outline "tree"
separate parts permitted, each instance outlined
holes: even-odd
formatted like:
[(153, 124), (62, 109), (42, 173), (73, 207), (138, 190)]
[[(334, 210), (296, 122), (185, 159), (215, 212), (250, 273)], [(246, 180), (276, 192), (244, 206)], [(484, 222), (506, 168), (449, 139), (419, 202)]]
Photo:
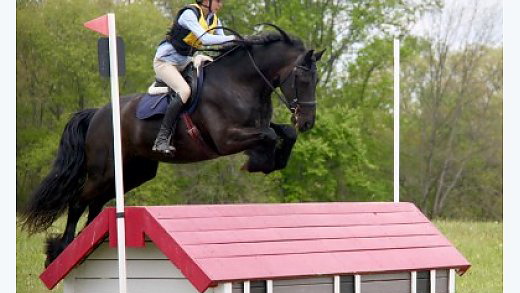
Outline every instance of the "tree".
[(27, 1), (17, 6), (17, 156), (17, 197), (19, 206), (23, 206), (24, 200), (49, 169), (55, 154), (63, 128), (73, 112), (90, 107), (99, 107), (109, 102), (109, 85), (107, 80), (102, 80), (98, 75), (97, 52), (97, 40), (99, 36), (83, 28), (84, 22), (106, 13), (107, 8), (114, 7), (118, 15), (117, 22), (118, 32), (124, 39), (126, 44), (128, 69), (126, 77), (122, 79), (122, 94), (143, 91), (153, 79), (151, 63), (155, 48), (167, 26), (168, 20), (162, 16), (153, 4), (144, 1), (130, 5), (116, 6), (110, 1), (51, 0), (53, 1)]
[[(493, 48), (486, 45), (492, 42), (494, 18), (486, 18), (490, 22), (479, 23), (480, 8), (477, 4), (471, 10), (457, 9), (434, 15), (437, 30), (431, 30), (431, 34), (418, 47), (418, 54), (404, 66), (405, 84), (414, 85), (405, 90), (403, 106), (404, 126), (403, 136), (404, 140), (402, 158), (404, 169), (402, 180), (405, 198), (416, 200), (422, 209), (432, 217), (443, 215), (450, 198), (465, 198), (463, 205), (474, 201), (477, 196), (464, 193), (492, 188), (480, 197), (486, 203), (486, 197), (493, 197), (492, 203), (497, 202), (497, 197), (501, 197), (501, 176), (490, 176), (489, 171), (501, 173), (501, 156), (502, 150), (501, 139), (502, 73), (502, 57), (501, 48)], [(486, 217), (495, 218), (502, 213), (494, 208), (487, 213), (477, 213)], [(466, 37), (462, 43), (453, 43), (452, 38), (462, 33)], [(464, 28), (460, 21), (464, 19), (469, 19)], [(452, 212), (461, 208), (451, 208)]]

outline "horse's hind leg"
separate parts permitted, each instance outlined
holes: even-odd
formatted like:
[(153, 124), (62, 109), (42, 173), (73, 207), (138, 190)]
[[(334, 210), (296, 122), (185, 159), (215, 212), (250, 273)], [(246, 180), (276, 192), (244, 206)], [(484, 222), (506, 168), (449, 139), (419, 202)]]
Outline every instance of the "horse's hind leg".
[[(155, 177), (158, 165), (158, 161), (152, 161), (134, 158), (125, 164), (124, 175), (124, 185), (125, 193), (139, 186)], [(114, 191), (104, 193), (100, 196), (95, 198), (90, 202), (89, 207), (88, 218), (85, 227), (94, 220), (96, 216), (100, 213), (104, 205), (114, 197)]]
[(68, 214), (66, 228), (61, 237), (52, 237), (47, 240), (46, 251), (47, 257), (44, 265), (47, 266), (71, 243), (74, 239), (78, 221), (85, 210), (92, 200), (109, 192), (113, 187), (113, 183), (111, 184), (110, 180), (95, 181), (93, 177), (88, 177), (80, 194), (76, 197), (69, 204)]
[[(115, 196), (115, 186), (113, 172), (108, 172), (100, 176), (91, 175), (86, 181), (82, 192), (75, 202), (69, 205), (69, 210), (66, 228), (61, 238), (51, 238), (47, 240), (47, 258), (45, 264), (47, 266), (73, 241), (79, 219), (88, 205), (89, 212), (86, 226), (100, 213), (104, 205)], [(134, 188), (155, 177), (159, 162), (144, 160), (133, 159), (125, 164), (124, 173), (125, 192)]]
[(109, 196), (104, 196), (94, 199), (89, 205), (87, 222), (85, 223), (85, 227), (89, 225), (99, 214), (106, 203), (112, 199), (114, 197), (111, 195)]
[(81, 216), (87, 205), (83, 202), (78, 202), (69, 203), (67, 222), (65, 230), (62, 237), (51, 237), (47, 239), (46, 250), (47, 258), (45, 262), (45, 267), (47, 267), (65, 248), (74, 238), (77, 224)]

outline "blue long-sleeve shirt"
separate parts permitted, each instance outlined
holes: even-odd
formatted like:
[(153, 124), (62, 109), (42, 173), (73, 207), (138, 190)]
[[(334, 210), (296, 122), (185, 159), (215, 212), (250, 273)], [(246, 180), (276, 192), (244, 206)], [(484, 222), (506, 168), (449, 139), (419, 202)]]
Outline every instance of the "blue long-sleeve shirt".
[[(194, 33), (199, 39), (203, 45), (218, 45), (235, 39), (235, 36), (226, 36), (221, 28), (215, 29), (215, 35), (206, 33), (199, 23), (197, 17), (193, 11), (189, 10), (185, 10), (180, 16), (178, 20), (179, 25), (180, 25)], [(184, 56), (178, 53), (172, 45), (168, 42), (163, 42), (157, 49), (154, 60), (159, 60), (169, 62), (175, 65), (183, 66), (191, 60), (192, 56)], [(212, 16), (211, 12), (205, 21), (209, 21)], [(222, 26), (220, 20), (218, 20), (218, 26)]]

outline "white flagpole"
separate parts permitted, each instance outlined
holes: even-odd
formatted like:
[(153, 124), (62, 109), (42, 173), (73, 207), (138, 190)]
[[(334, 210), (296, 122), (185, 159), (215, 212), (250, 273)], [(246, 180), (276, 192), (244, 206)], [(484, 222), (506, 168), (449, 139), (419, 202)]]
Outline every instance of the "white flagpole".
[(399, 88), (400, 82), (400, 78), (399, 74), (400, 70), (400, 43), (399, 38), (394, 38), (394, 99), (394, 124), (393, 128), (394, 138), (394, 178), (394, 202), (400, 202), (399, 193), (399, 163), (400, 155), (399, 157), (400, 143), (399, 139), (400, 137), (399, 131), (400, 129), (400, 119), (399, 121), (400, 113), (400, 93)]
[(126, 274), (126, 254), (124, 208), (124, 199), (123, 176), (122, 159), (121, 136), (120, 110), (119, 95), (118, 73), (117, 54), (116, 28), (115, 23), (115, 15), (109, 12), (108, 17), (109, 41), (110, 71), (111, 89), (112, 111), (114, 142), (114, 157), (116, 197), (116, 211), (117, 231), (118, 253), (119, 275), (119, 293), (127, 293)]

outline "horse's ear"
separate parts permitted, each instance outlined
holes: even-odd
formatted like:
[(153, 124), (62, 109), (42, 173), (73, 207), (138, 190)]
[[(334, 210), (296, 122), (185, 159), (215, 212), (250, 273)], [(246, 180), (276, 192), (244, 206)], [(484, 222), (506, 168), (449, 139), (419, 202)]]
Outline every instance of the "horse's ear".
[(314, 54), (314, 59), (315, 57), (316, 62), (320, 60), (322, 57), (322, 56), (326, 50), (326, 49), (323, 50)]
[(313, 60), (314, 50), (313, 51), (312, 49), (308, 51), (305, 56), (304, 59), (303, 58), (305, 64), (309, 64), (309, 65), (313, 63), (314, 62), (316, 61)]

